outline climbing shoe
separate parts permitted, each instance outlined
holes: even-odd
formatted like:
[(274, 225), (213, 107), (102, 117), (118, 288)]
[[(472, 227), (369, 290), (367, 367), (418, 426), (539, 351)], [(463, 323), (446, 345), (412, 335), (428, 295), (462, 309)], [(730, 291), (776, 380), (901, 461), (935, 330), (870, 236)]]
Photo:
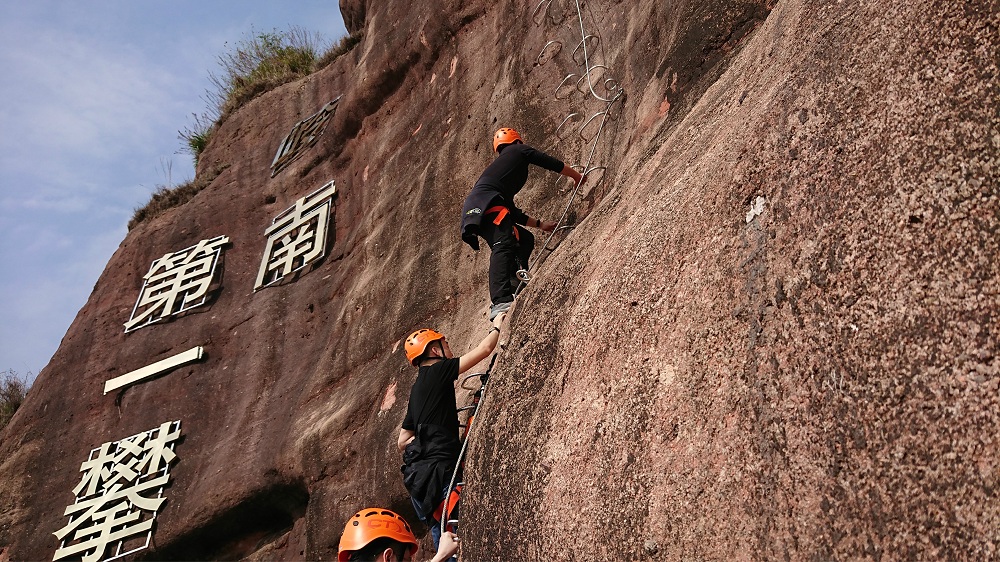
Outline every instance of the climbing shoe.
[(507, 312), (510, 308), (513, 302), (503, 302), (492, 305), (490, 310), (489, 319), (491, 322), (498, 315)]

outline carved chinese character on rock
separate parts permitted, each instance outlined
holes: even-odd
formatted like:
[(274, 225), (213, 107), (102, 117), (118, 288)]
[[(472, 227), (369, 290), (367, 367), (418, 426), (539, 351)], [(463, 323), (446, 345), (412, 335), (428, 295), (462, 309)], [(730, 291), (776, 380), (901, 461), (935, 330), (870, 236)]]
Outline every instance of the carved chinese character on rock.
[(256, 290), (279, 282), (291, 274), (302, 269), (325, 255), (328, 228), (331, 214), (332, 199), (336, 192), (335, 183), (331, 181), (318, 190), (296, 201), (295, 205), (274, 218), (272, 225), (266, 229), (267, 243), (254, 288)]
[(175, 443), (181, 436), (180, 421), (174, 421), (116, 442), (108, 442), (92, 450), (88, 459), (82, 463), (80, 470), (84, 475), (73, 491), (76, 496), (75, 503), (66, 508), (64, 513), (70, 520), (68, 524), (54, 533), (61, 544), (54, 554), (54, 561), (70, 558), (91, 562), (111, 560), (146, 548), (150, 543), (155, 516), (166, 498), (162, 497), (163, 488), (169, 481), (169, 465), (178, 458), (173, 450)]
[(315, 114), (296, 124), (291, 131), (281, 142), (271, 166), (271, 177), (273, 177), (284, 168), (301, 155), (304, 150), (315, 144), (330, 119), (333, 115), (340, 99), (339, 97), (328, 103)]
[(200, 305), (206, 301), (208, 291), (214, 277), (222, 247), (230, 241), (227, 236), (218, 236), (177, 252), (169, 253), (154, 261), (144, 279), (143, 286), (129, 321), (124, 324), (126, 333), (165, 319)]

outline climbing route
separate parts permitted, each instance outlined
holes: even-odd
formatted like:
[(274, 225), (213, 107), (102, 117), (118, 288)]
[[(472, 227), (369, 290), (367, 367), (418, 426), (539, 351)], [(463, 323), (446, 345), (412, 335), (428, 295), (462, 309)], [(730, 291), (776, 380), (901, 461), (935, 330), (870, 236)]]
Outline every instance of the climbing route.
[[(558, 60), (575, 70), (566, 75), (553, 91), (554, 99), (568, 102), (568, 113), (555, 130), (556, 137), (564, 141), (573, 130), (585, 144), (586, 157), (582, 165), (574, 167), (586, 178), (593, 174), (606, 172), (607, 167), (594, 163), (597, 150), (608, 122), (618, 118), (626, 94), (618, 81), (612, 77), (608, 66), (597, 61), (602, 42), (597, 25), (593, 26), (594, 32), (588, 32), (583, 11), (579, 0), (574, 0), (572, 5), (560, 0), (541, 0), (536, 6), (532, 16), (536, 25), (552, 24), (556, 32), (573, 29), (574, 37), (570, 41), (574, 46), (568, 61)], [(541, 249), (518, 275), (520, 290), (547, 255), (556, 249), (551, 244), (556, 234), (574, 228), (564, 223), (580, 192), (582, 181), (576, 184), (570, 193), (555, 228), (547, 237)], [(543, 65), (559, 58), (565, 50), (563, 38), (556, 37), (547, 41), (535, 59), (536, 64)], [(580, 122), (581, 126), (574, 128), (572, 124)], [(569, 25), (572, 18), (574, 25)]]
[[(586, 157), (582, 166), (574, 166), (584, 177), (599, 172), (603, 174), (608, 167), (595, 164), (597, 150), (608, 123), (618, 119), (625, 94), (619, 82), (611, 76), (609, 67), (597, 61), (602, 41), (598, 32), (588, 32), (582, 7), (578, 0), (570, 4), (564, 0), (541, 0), (535, 7), (532, 17), (536, 25), (552, 24), (556, 31), (572, 29), (574, 37), (566, 41), (558, 37), (548, 40), (535, 59), (536, 64), (544, 65), (556, 59), (576, 69), (564, 77), (553, 91), (554, 98), (569, 104), (568, 113), (556, 129), (556, 137), (564, 141), (573, 130), (584, 143)], [(467, 375), (458, 383), (461, 389), (474, 392), (472, 402), (458, 409), (458, 413), (471, 411), (461, 439), (462, 445), (448, 488), (450, 492), (435, 514), (442, 533), (449, 528), (457, 529), (458, 517), (452, 518), (456, 513), (464, 483), (456, 481), (463, 465), (473, 423), (488, 388), (489, 376), (502, 350), (493, 355), (486, 372)], [(556, 234), (574, 228), (564, 223), (584, 184), (582, 179), (574, 185), (554, 229), (550, 232), (541, 249), (526, 267), (516, 272), (520, 283), (515, 292), (520, 292), (547, 254), (556, 249), (550, 245)], [(567, 62), (560, 59), (567, 41), (575, 46)], [(479, 388), (468, 386), (479, 380)], [(573, 123), (583, 123), (575, 128)]]

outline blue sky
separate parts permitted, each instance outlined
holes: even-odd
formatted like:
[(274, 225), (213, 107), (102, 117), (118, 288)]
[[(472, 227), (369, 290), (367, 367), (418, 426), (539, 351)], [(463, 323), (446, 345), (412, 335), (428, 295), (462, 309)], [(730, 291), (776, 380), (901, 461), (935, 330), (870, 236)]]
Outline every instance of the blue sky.
[(210, 72), (219, 72), (217, 57), (253, 31), (287, 30), (291, 25), (319, 33), (330, 43), (346, 35), (337, 0), (312, 0), (284, 3), (252, 0), (147, 2), (142, 0), (73, 2), (33, 1), (0, 3), (0, 258), (4, 272), (0, 277), (0, 370), (37, 373), (47, 364), (108, 261), (127, 233), (126, 225), (135, 208), (144, 204), (158, 185), (183, 183), (194, 175), (191, 155), (182, 152), (178, 131), (194, 124), (192, 114), (205, 112)]

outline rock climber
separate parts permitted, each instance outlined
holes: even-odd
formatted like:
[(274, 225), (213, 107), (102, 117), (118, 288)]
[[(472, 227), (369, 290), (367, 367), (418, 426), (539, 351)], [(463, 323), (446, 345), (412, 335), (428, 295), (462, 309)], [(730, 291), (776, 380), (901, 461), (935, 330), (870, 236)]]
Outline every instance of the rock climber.
[(404, 347), (407, 359), (418, 368), (418, 374), (410, 393), (406, 414), (400, 429), (397, 446), (403, 453), (403, 467), (404, 484), (409, 492), (414, 509), (421, 521), (431, 526), (435, 547), (439, 546), (440, 524), (434, 516), (434, 511), (450, 492), (449, 487), (461, 450), (460, 433), (454, 384), (460, 374), (465, 372), (487, 357), (496, 347), (505, 313), (493, 317), (492, 327), (484, 339), (472, 350), (458, 358), (454, 357), (446, 339), (442, 334), (430, 329), (417, 330), (407, 337)]
[(586, 179), (583, 175), (561, 161), (524, 143), (516, 130), (502, 127), (494, 134), (493, 147), (497, 157), (484, 171), (465, 200), (462, 211), (461, 238), (475, 250), (479, 249), (479, 237), (483, 238), (491, 248), (489, 272), (489, 285), (491, 301), (490, 319), (510, 308), (519, 281), (516, 276), (517, 269), (526, 269), (534, 246), (534, 236), (518, 225), (539, 228), (546, 232), (554, 231), (556, 222), (530, 217), (515, 205), (513, 199), (527, 181), (530, 163), (568, 177), (579, 185)]
[[(338, 562), (404, 562), (412, 560), (419, 548), (419, 544), (407, 522), (400, 516), (391, 510), (376, 508), (367, 508), (359, 511), (348, 521), (340, 540), (338, 552)], [(430, 562), (442, 562), (453, 556), (458, 550), (458, 538), (452, 533), (446, 532), (442, 537), (436, 554)]]

